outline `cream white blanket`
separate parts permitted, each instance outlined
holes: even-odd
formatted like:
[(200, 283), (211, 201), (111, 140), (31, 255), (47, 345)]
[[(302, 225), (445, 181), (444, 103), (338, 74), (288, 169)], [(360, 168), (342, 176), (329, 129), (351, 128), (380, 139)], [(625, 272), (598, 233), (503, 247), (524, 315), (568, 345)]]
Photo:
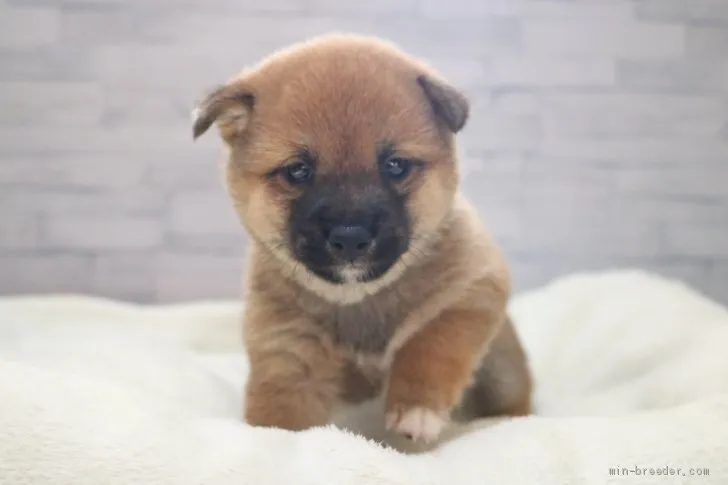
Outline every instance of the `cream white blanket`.
[[(679, 283), (633, 270), (565, 277), (546, 287), (515, 298), (511, 310), (531, 358), (537, 382), (536, 396), (539, 416), (451, 428), (437, 448), (419, 453), (403, 453), (332, 426), (298, 433), (248, 427), (239, 421), (246, 364), (239, 341), (239, 303), (209, 302), (147, 307), (76, 296), (0, 298), (0, 484), (98, 485), (275, 484), (358, 485), (611, 484), (728, 483), (728, 311)], [(338, 418), (341, 425), (407, 451), (406, 445), (383, 432), (378, 402)]]

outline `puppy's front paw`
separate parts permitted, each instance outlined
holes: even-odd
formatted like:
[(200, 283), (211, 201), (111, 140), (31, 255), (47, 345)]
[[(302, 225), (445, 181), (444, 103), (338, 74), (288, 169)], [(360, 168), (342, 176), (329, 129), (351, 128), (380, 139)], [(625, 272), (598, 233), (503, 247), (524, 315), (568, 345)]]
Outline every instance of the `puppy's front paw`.
[(386, 428), (398, 433), (415, 441), (424, 441), (428, 443), (436, 440), (447, 423), (447, 420), (442, 413), (438, 413), (430, 409), (422, 407), (414, 407), (406, 408), (397, 406), (387, 412), (386, 417)]

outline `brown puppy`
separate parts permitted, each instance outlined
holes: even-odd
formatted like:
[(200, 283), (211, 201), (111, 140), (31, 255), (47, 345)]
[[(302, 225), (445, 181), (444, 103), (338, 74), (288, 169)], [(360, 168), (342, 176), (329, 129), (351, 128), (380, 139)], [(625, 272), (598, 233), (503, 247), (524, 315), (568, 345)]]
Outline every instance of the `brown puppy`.
[(510, 290), (509, 272), (501, 252), (481, 224), (473, 209), (458, 192), (458, 173), (454, 135), (464, 127), (470, 109), (466, 98), (429, 68), (382, 41), (355, 35), (328, 35), (282, 50), (209, 94), (195, 109), (194, 138), (216, 123), (228, 149), (227, 183), (238, 214), (252, 240), (243, 331), (252, 369), (246, 391), (245, 419), (251, 424), (298, 430), (327, 423), (337, 405), (360, 402), (386, 392), (387, 427), (417, 439), (435, 439), (456, 408), (469, 417), (529, 413), (531, 382), (526, 358), (505, 312)]

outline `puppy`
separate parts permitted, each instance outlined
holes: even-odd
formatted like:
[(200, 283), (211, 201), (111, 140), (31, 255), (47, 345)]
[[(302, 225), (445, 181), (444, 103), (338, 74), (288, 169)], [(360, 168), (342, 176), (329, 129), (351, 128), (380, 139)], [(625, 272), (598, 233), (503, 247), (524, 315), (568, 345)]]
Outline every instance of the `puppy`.
[(527, 360), (505, 310), (510, 294), (510, 277), (503, 255), (459, 190), (455, 136), (465, 125), (469, 112), (468, 99), (430, 68), (379, 39), (339, 34), (318, 37), (278, 52), (207, 95), (196, 107), (193, 132), (196, 139), (215, 123), (229, 155), (226, 172), (228, 190), (240, 219), (252, 240), (248, 270), (243, 334), (250, 361), (244, 415), (248, 424), (298, 430), (326, 424), (339, 405), (359, 403), (385, 393), (387, 427), (414, 439), (434, 440), (456, 410), (467, 419), (486, 416), (527, 414), (530, 408), (531, 380)]

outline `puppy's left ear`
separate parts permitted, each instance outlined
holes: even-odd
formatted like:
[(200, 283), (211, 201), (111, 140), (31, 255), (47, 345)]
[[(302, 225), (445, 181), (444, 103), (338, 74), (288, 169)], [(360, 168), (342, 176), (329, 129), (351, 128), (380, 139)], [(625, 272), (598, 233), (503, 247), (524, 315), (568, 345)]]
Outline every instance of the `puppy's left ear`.
[(248, 126), (255, 103), (255, 95), (245, 86), (233, 84), (216, 87), (200, 101), (196, 105), (192, 113), (193, 121), (193, 138), (196, 139), (207, 131), (213, 123), (217, 124), (223, 139), (227, 141), (244, 133)]
[(436, 116), (443, 122), (451, 132), (456, 133), (460, 131), (465, 125), (468, 119), (469, 113), (469, 102), (465, 95), (444, 81), (428, 75), (418, 75), (417, 81), (432, 106)]

